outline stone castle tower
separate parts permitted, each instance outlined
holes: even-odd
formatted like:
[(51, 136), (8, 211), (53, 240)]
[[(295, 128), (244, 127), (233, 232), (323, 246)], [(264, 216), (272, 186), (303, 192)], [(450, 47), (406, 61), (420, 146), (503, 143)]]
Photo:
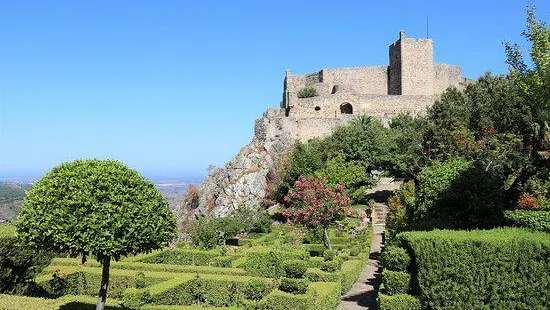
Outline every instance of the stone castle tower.
[[(260, 119), (256, 120), (254, 137), (250, 143), (242, 148), (238, 154), (223, 167), (212, 170), (205, 181), (200, 185), (198, 205), (194, 205), (183, 203), (182, 208), (188, 218), (201, 214), (226, 215), (241, 203), (252, 206), (263, 203), (269, 181), (277, 177), (280, 160), (292, 147), (296, 141), (306, 141), (311, 138), (324, 136), (331, 133), (333, 128), (361, 115), (371, 116), (386, 122), (401, 112), (417, 115), (425, 112), (438, 96), (449, 87), (462, 88), (471, 81), (462, 77), (461, 67), (433, 62), (433, 40), (409, 38), (401, 30), (398, 40), (389, 46), (389, 65), (346, 68), (324, 69), (314, 73), (294, 76), (289, 69), (285, 73), (283, 98), (280, 108), (269, 108)], [(300, 89), (315, 88), (317, 95), (309, 98), (299, 98)]]
[[(400, 112), (408, 112), (414, 115), (424, 112), (437, 96), (449, 87), (463, 88), (470, 81), (462, 77), (460, 66), (434, 63), (433, 54), (433, 40), (426, 39), (407, 38), (401, 30), (398, 40), (389, 46), (389, 66), (378, 66), (326, 69), (311, 74), (293, 75), (289, 69), (286, 72), (282, 105), (286, 116), (298, 121), (296, 131), (298, 140), (306, 140), (319, 134), (328, 134), (333, 126), (325, 126), (325, 130), (315, 125), (315, 119), (323, 119), (325, 124), (339, 123), (357, 115), (366, 115), (378, 118), (386, 122)], [(314, 87), (318, 95), (308, 98), (299, 98), (299, 91), (307, 87)]]

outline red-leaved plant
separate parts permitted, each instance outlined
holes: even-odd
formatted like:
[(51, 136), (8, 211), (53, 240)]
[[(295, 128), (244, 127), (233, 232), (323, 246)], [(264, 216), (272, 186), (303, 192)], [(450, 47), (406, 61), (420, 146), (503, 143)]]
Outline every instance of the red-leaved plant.
[(518, 201), (518, 207), (522, 209), (538, 209), (540, 206), (540, 204), (537, 200), (533, 195), (527, 193), (523, 193)]
[(323, 241), (326, 248), (331, 249), (331, 245), (327, 230), (332, 223), (342, 219), (350, 212), (346, 207), (350, 201), (346, 193), (342, 184), (334, 186), (329, 186), (322, 180), (301, 176), (283, 199), (287, 208), (284, 214), (289, 224), (300, 224), (310, 229), (319, 227), (323, 227), (324, 233)]

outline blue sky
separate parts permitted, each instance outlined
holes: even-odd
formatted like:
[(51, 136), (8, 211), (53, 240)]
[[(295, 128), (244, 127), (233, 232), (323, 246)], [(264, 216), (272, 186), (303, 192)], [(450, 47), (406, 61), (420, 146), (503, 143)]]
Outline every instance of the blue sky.
[[(435, 42), (435, 61), (460, 65), (465, 76), (475, 78), (487, 71), (506, 73), (502, 40), (525, 43), (520, 34), (525, 24), (524, 8), (529, 1), (387, 1), (224, 1), (0, 1), (0, 176), (39, 175), (59, 163), (79, 158), (115, 158), (150, 176), (184, 177), (204, 174), (209, 164), (222, 165), (252, 138), (254, 121), (266, 108), (280, 105), (285, 68), (297, 73), (315, 72), (322, 68), (388, 64), (388, 47), (403, 28), (409, 37), (424, 37), (426, 33), (426, 16), (429, 16), (429, 35)], [(536, 5), (539, 18), (549, 21), (550, 1), (530, 1)]]

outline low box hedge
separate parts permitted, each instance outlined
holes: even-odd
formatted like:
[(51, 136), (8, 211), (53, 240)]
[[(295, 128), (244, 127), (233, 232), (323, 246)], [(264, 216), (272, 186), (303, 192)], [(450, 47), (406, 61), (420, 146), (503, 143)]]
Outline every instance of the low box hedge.
[[(97, 298), (88, 296), (64, 296), (57, 299), (48, 299), (42, 298), (0, 294), (0, 309), (5, 310), (59, 310), (92, 310), (96, 308)], [(116, 299), (108, 299), (105, 309), (107, 310), (124, 309)]]
[(409, 290), (411, 276), (407, 272), (397, 271), (393, 271), (388, 269), (384, 269), (382, 273), (382, 283), (384, 287), (384, 292), (389, 295), (394, 295), (396, 294), (407, 293)]
[(550, 234), (515, 228), (468, 231), (437, 230), (426, 232), (405, 232), (397, 235), (397, 241), (408, 250), (414, 260), (411, 267), (412, 285), (413, 293), (419, 296), (424, 306), (430, 309), (550, 309)]
[(24, 309), (43, 310), (50, 310), (58, 308), (58, 301), (54, 299), (49, 299), (29, 297), (21, 296), (0, 294), (0, 309), (5, 310), (20, 310)]
[(340, 271), (336, 272), (327, 272), (322, 270), (318, 268), (308, 268), (305, 274), (305, 278), (306, 278), (313, 282), (339, 282), (341, 287), (341, 293), (344, 294), (352, 287), (355, 282), (359, 277), (363, 266), (361, 261), (357, 260), (349, 260), (342, 263)]
[(249, 290), (253, 289), (256, 295), (258, 291), (257, 286), (251, 288), (250, 283), (255, 282), (262, 282), (267, 285), (262, 290), (261, 294), (264, 295), (270, 291), (272, 283), (272, 279), (262, 278), (237, 276), (205, 274), (204, 275), (182, 274), (181, 276), (151, 286), (143, 289), (128, 289), (125, 293), (123, 301), (124, 305), (135, 308), (141, 305), (147, 304), (160, 305), (191, 305), (200, 303), (209, 306), (230, 306), (238, 303), (247, 296), (251, 295)]
[(380, 262), (383, 268), (390, 270), (397, 271), (406, 271), (408, 266), (410, 263), (410, 258), (408, 254), (405, 249), (391, 245), (387, 245), (383, 250), (380, 256)]
[[(214, 274), (241, 275), (246, 275), (247, 273), (244, 269), (223, 267), (205, 266), (181, 265), (173, 264), (147, 263), (120, 261), (122, 262), (111, 262), (111, 269), (122, 269), (144, 271), (178, 272), (187, 273)], [(54, 266), (58, 266), (58, 268), (62, 268), (62, 266), (82, 266), (80, 259), (68, 258), (54, 258), (51, 263)], [(100, 263), (94, 260), (90, 260), (83, 266), (90, 267), (101, 267)], [(227, 256), (219, 256), (223, 258)]]
[[(54, 297), (68, 294), (79, 295), (88, 295), (95, 296), (101, 283), (101, 268), (93, 267), (71, 266), (49, 266), (44, 271), (43, 275), (37, 277), (35, 281), (39, 289), (45, 296)], [(144, 275), (145, 285), (150, 285), (164, 281), (171, 278), (178, 277), (180, 273), (145, 271), (131, 270), (114, 269), (110, 270), (108, 298), (118, 298), (123, 296), (124, 291), (128, 288), (135, 286), (135, 280), (139, 273)], [(57, 278), (53, 276), (56, 269), (59, 269)]]
[(251, 248), (251, 250), (246, 252), (247, 260), (244, 264), (244, 268), (251, 276), (260, 276), (270, 278), (277, 278), (284, 275), (284, 271), (283, 262), (289, 260), (308, 260), (309, 256), (305, 251), (298, 249), (291, 248), (285, 249), (280, 249), (269, 247), (259, 247), (257, 248)]
[(297, 295), (280, 291), (277, 288), (267, 295), (259, 304), (259, 309), (282, 310), (332, 310), (336, 309), (340, 302), (340, 296), (341, 288), (340, 283), (334, 282), (319, 282), (315, 283), (310, 283), (306, 294), (299, 294)]
[[(421, 310), (422, 308), (420, 301), (415, 297), (408, 294), (398, 294), (390, 296), (385, 294), (379, 293), (377, 301), (378, 310)], [(460, 309), (458, 308), (446, 308), (449, 309)]]
[(536, 230), (545, 232), (550, 233), (550, 211), (536, 210), (519, 210), (508, 210), (504, 212), (505, 218), (516, 225), (522, 227), (530, 228)]
[[(177, 248), (173, 249), (153, 252), (148, 254), (140, 255), (123, 260), (127, 262), (157, 263), (162, 264), (190, 265), (201, 266), (206, 266), (214, 264), (217, 257), (222, 256), (219, 249), (209, 250), (204, 250), (184, 248)], [(236, 260), (239, 256), (230, 255)]]

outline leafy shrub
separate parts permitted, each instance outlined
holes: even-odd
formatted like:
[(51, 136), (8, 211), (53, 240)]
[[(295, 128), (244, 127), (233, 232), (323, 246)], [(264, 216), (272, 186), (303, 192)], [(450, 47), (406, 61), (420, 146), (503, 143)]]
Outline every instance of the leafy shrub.
[(5, 229), (5, 237), (0, 236), (0, 293), (17, 294), (30, 294), (33, 287), (32, 282), (35, 276), (39, 274), (42, 268), (48, 265), (53, 256), (52, 253), (42, 251), (40, 252), (34, 251), (25, 246), (17, 244), (17, 239), (13, 235), (14, 229)]
[(407, 206), (409, 224), (419, 224), (427, 228), (434, 227), (442, 228), (455, 227), (465, 228), (494, 226), (500, 220), (502, 204), (501, 182), (487, 173), (483, 167), (479, 167), (463, 158), (455, 158), (444, 162), (434, 161), (431, 165), (424, 168), (418, 176), (418, 189), (416, 201), (414, 207)]
[(297, 294), (304, 294), (306, 293), (309, 282), (307, 279), (301, 279), (287, 278), (283, 277), (281, 280), (279, 287), (280, 290), (288, 293)]
[(283, 265), (285, 272), (286, 277), (293, 278), (303, 278), (304, 275), (308, 267), (307, 262), (303, 260), (291, 260), (289, 261), (284, 261)]
[(415, 297), (408, 294), (396, 294), (392, 296), (384, 295), (386, 294), (379, 293), (377, 301), (378, 307), (379, 310), (420, 310), (422, 309), (420, 301)]
[(527, 209), (533, 209), (550, 210), (550, 179), (548, 170), (541, 169), (538, 173), (527, 180), (521, 189), (523, 192), (518, 201), (518, 208)]
[(270, 290), (270, 285), (264, 281), (257, 279), (253, 279), (249, 281), (248, 282), (244, 288), (244, 294), (247, 299), (254, 300), (259, 300), (263, 298)]
[(297, 94), (298, 98), (309, 98), (317, 96), (317, 91), (315, 87), (311, 86), (307, 86), (299, 90)]
[(385, 291), (388, 295), (392, 295), (404, 293), (407, 293), (409, 289), (410, 279), (410, 275), (406, 272), (397, 271), (393, 271), (386, 269), (382, 272), (382, 282), (384, 286)]
[(222, 243), (222, 240), (219, 233), (217, 229), (217, 225), (212, 224), (214, 220), (204, 217), (202, 217), (189, 224), (189, 231), (191, 242), (195, 246), (206, 249), (211, 249), (216, 247)]
[(380, 257), (380, 261), (383, 267), (390, 270), (397, 271), (406, 271), (407, 268), (410, 262), (410, 258), (408, 254), (405, 249), (396, 246), (388, 245), (383, 250)]
[(334, 272), (339, 271), (341, 266), (341, 262), (337, 260), (333, 260), (331, 261), (326, 261), (322, 264), (321, 269), (322, 270), (328, 272)]
[(514, 210), (508, 210), (504, 212), (505, 218), (510, 221), (519, 226), (524, 227), (530, 228), (536, 230), (545, 232), (550, 233), (550, 211), (546, 211)]
[(407, 208), (414, 208), (416, 200), (415, 186), (414, 181), (409, 181), (402, 184), (396, 194), (389, 198), (387, 202), (388, 209), (388, 213), (386, 217), (386, 227), (391, 236), (397, 232), (404, 231), (407, 227), (408, 223), (407, 218)]
[(419, 297), (428, 309), (550, 309), (550, 290), (546, 289), (550, 280), (550, 239), (546, 233), (534, 232), (525, 229), (507, 228), (490, 230), (468, 231), (437, 230), (426, 232), (404, 232), (397, 236), (398, 241), (406, 247), (414, 259), (412, 263), (415, 268), (412, 274), (412, 291), (422, 293)]
[(356, 161), (345, 161), (343, 154), (339, 154), (335, 157), (327, 160), (324, 169), (316, 170), (315, 176), (319, 178), (326, 179), (329, 185), (344, 184), (346, 191), (352, 202), (359, 202), (364, 200), (366, 189), (376, 183), (373, 177), (369, 176), (364, 165), (360, 162)]
[(325, 252), (324, 250), (323, 256), (325, 260), (326, 261), (330, 261), (334, 260), (334, 259), (337, 255), (337, 251), (335, 250), (326, 250)]

